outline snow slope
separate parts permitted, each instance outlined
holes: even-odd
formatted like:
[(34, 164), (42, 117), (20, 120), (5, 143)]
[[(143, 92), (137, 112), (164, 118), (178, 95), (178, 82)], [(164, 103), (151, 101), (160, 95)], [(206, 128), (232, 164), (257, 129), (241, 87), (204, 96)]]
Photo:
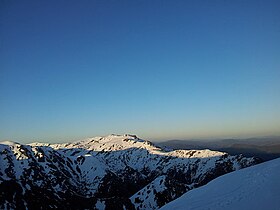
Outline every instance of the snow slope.
[(212, 210), (235, 210), (237, 209), (242, 210), (248, 209), (261, 210), (265, 209), (274, 210), (280, 210), (280, 158), (274, 160), (227, 174), (217, 178), (210, 182), (206, 185), (188, 192), (179, 198), (169, 203), (160, 209), (165, 210), (173, 209), (180, 210), (205, 210), (203, 209)]
[(15, 209), (19, 206), (23, 206), (27, 209), (46, 209), (51, 208), (66, 209), (70, 207), (74, 209), (87, 209), (91, 208), (104, 209), (127, 209), (157, 209), (180, 196), (186, 192), (203, 185), (215, 178), (229, 172), (257, 164), (258, 160), (254, 158), (246, 158), (241, 155), (231, 156), (223, 152), (207, 150), (166, 150), (154, 145), (150, 141), (143, 140), (134, 135), (111, 135), (104, 137), (96, 137), (70, 143), (56, 144), (34, 143), (27, 145), (11, 142), (0, 142), (0, 209)]

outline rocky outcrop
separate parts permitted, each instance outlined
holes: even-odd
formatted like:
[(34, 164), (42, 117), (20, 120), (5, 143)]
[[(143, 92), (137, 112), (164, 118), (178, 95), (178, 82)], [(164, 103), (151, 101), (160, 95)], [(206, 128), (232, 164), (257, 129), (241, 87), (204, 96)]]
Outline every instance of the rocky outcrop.
[(226, 153), (207, 150), (165, 150), (155, 146), (150, 142), (142, 140), (133, 135), (112, 135), (105, 137), (91, 138), (78, 142), (63, 144), (47, 144), (35, 143), (26, 145), (10, 142), (3, 142), (0, 146), (0, 209), (49, 209), (53, 208), (62, 209), (157, 209), (192, 189), (198, 187), (223, 174), (256, 164), (258, 160), (254, 158), (245, 158), (241, 155), (237, 156), (230, 156)]

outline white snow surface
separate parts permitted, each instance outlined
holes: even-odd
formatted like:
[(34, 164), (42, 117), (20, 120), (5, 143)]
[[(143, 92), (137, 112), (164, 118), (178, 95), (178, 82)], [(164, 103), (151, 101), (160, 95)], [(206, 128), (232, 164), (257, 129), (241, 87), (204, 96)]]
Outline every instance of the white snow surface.
[[(136, 209), (152, 209), (156, 206), (157, 206), (155, 195), (155, 193), (161, 192), (162, 191), (166, 189), (165, 185), (161, 184), (161, 182), (165, 182), (165, 177), (164, 175), (158, 177), (145, 187), (131, 197), (130, 199), (134, 204)], [(135, 202), (135, 199), (137, 199), (142, 202)]]
[(230, 173), (217, 178), (213, 180), (206, 185), (190, 191), (184, 194), (184, 195), (162, 207), (161, 210), (207, 210), (248, 210), (246, 209), (262, 210), (266, 209), (273, 210), (280, 210), (280, 158), (264, 163)]
[[(184, 173), (192, 172), (190, 183), (185, 185), (191, 191), (194, 187), (203, 180), (216, 169), (218, 163), (232, 164), (232, 170), (237, 170), (253, 162), (254, 158), (245, 158), (237, 156), (231, 156), (223, 152), (207, 150), (166, 150), (156, 146), (148, 141), (140, 139), (136, 136), (127, 134), (123, 135), (112, 135), (109, 136), (88, 138), (84, 140), (68, 143), (55, 144), (41, 143), (33, 143), (25, 145), (8, 141), (0, 143), (0, 182), (13, 179), (19, 180), (24, 179), (33, 162), (40, 166), (42, 175), (52, 181), (50, 188), (55, 192), (65, 192), (68, 185), (59, 181), (56, 176), (56, 170), (64, 170), (69, 172), (69, 182), (78, 188), (80, 183), (83, 183), (82, 187), (86, 188), (86, 197), (92, 197), (103, 185), (105, 178), (109, 173), (114, 174), (119, 178), (123, 180), (135, 177), (140, 181), (152, 177), (152, 180), (130, 197), (131, 202), (139, 209), (159, 209), (159, 205), (157, 199), (158, 194), (165, 194), (168, 187), (166, 179), (168, 172), (174, 170)], [(42, 181), (34, 172), (33, 168), (28, 176), (33, 183), (32, 185), (41, 187)], [(99, 200), (95, 207), (99, 209), (104, 209), (106, 205), (105, 200)], [(23, 186), (23, 191), (29, 190), (30, 185)], [(173, 191), (170, 196), (174, 199), (176, 195)], [(54, 161), (60, 158), (65, 161)], [(10, 173), (6, 173), (6, 169), (9, 169)]]

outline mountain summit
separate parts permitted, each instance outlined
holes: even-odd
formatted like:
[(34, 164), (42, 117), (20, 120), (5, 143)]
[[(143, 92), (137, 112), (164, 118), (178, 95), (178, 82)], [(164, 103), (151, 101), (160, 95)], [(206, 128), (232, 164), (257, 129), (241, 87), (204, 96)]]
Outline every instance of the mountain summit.
[(8, 142), (0, 142), (0, 209), (15, 209), (19, 207), (26, 209), (47, 209), (51, 208), (68, 209), (157, 209), (180, 196), (186, 192), (203, 185), (221, 175), (259, 163), (256, 158), (246, 158), (241, 155), (231, 156), (223, 152), (204, 150), (166, 150), (156, 146), (149, 141), (143, 140), (134, 135), (110, 135), (106, 137), (96, 137), (70, 143), (57, 144), (35, 143), (24, 145), (18, 143)]

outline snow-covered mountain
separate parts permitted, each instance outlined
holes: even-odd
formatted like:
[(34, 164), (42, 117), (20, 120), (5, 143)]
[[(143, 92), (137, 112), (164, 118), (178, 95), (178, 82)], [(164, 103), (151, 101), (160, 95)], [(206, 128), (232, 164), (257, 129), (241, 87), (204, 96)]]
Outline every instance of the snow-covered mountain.
[(251, 167), (233, 172), (217, 178), (206, 185), (186, 193), (184, 195), (161, 208), (163, 210), (168, 210), (172, 209), (181, 210), (189, 210), (193, 209), (200, 210), (237, 210), (235, 209), (244, 210), (250, 209), (259, 210), (267, 209), (272, 210), (280, 210), (280, 158)]
[(24, 209), (47, 209), (52, 208), (69, 209), (157, 209), (180, 196), (184, 193), (195, 188), (203, 185), (215, 178), (226, 173), (256, 164), (258, 160), (254, 158), (245, 158), (241, 155), (231, 156), (223, 152), (204, 150), (168, 150), (155, 146), (151, 142), (140, 139), (134, 135), (111, 135), (106, 137), (97, 137), (71, 143), (58, 144), (33, 143), (28, 145), (24, 145), (12, 142), (1, 142), (0, 147), (0, 209), (14, 209), (20, 207)]

